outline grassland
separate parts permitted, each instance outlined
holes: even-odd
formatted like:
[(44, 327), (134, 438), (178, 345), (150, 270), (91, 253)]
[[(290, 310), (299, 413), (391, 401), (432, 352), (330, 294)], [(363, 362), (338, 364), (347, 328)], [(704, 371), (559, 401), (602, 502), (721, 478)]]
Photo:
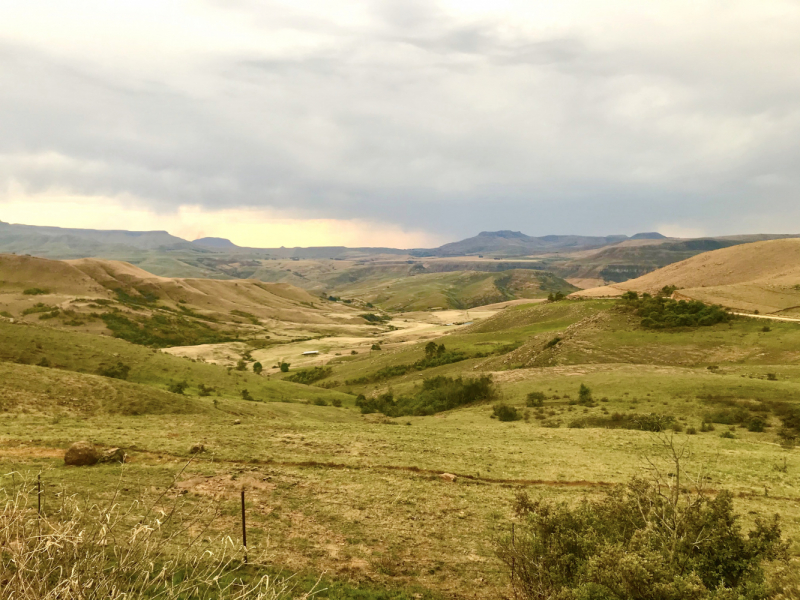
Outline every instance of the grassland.
[[(745, 526), (759, 514), (780, 513), (786, 536), (800, 540), (799, 451), (782, 446), (780, 406), (800, 406), (800, 326), (793, 323), (765, 323), (743, 317), (713, 326), (654, 331), (640, 327), (639, 318), (613, 299), (512, 305), (468, 326), (427, 325), (430, 315), (404, 315), (351, 341), (359, 353), (350, 355), (346, 341), (325, 358), (325, 376), (310, 387), (281, 380), (294, 374), (262, 376), (227, 366), (194, 361), (96, 334), (65, 331), (38, 324), (0, 323), (0, 463), (6, 473), (42, 474), (48, 503), (57, 502), (61, 493), (75, 493), (96, 501), (108, 501), (116, 493), (126, 500), (154, 501), (169, 487), (163, 502), (179, 500), (192, 506), (219, 501), (220, 515), (213, 528), (216, 533), (239, 535), (239, 490), (246, 488), (250, 550), (274, 569), (283, 569), (307, 582), (322, 574), (340, 590), (324, 593), (333, 598), (497, 598), (508, 594), (507, 579), (494, 554), (493, 539), (512, 523), (511, 501), (519, 487), (538, 497), (571, 500), (600, 493), (642, 472), (661, 447), (655, 433), (613, 425), (658, 416), (673, 426), (675, 439), (691, 449), (690, 469), (703, 469), (710, 489), (731, 491)], [(415, 394), (424, 379), (437, 375), (456, 377), (491, 375), (501, 399), (524, 417), (511, 423), (493, 419), (492, 403), (476, 404), (430, 416), (389, 418), (379, 414), (362, 415), (355, 405), (356, 394)], [(63, 448), (76, 439), (87, 439), (103, 447), (124, 447), (131, 458), (125, 466), (64, 467)], [(465, 360), (370, 381), (370, 374), (423, 360), (430, 340), (467, 356)], [(278, 348), (258, 348), (241, 343), (226, 346), (251, 357), (298, 354), (309, 342), (287, 342)], [(96, 374), (120, 361), (131, 367), (125, 382)], [(187, 380), (186, 396), (167, 392), (171, 383)], [(593, 401), (579, 404), (580, 385), (590, 388)], [(532, 391), (544, 396), (542, 407), (527, 407)], [(242, 401), (241, 389), (248, 389), (260, 402)], [(365, 339), (379, 342), (380, 350), (364, 351)], [(191, 445), (203, 443), (205, 453), (190, 455)], [(200, 396), (200, 383), (215, 390), (210, 396)], [(761, 428), (749, 426), (755, 417), (764, 418)], [(795, 540), (790, 549), (796, 561), (800, 547)], [(191, 459), (173, 488), (170, 483)], [(455, 482), (439, 476), (454, 473)]]

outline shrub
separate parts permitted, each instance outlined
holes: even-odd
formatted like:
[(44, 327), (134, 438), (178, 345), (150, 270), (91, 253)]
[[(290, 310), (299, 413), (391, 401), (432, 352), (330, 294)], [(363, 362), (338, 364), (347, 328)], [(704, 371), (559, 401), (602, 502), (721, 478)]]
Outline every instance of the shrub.
[(309, 385), (315, 382), (328, 377), (332, 374), (333, 371), (331, 367), (314, 367), (312, 368), (302, 369), (287, 377), (284, 379), (287, 381)]
[(243, 400), (248, 401), (255, 401), (255, 399), (246, 388), (241, 391), (241, 396)]
[(382, 350), (380, 344), (376, 343), (375, 343), (371, 345), (371, 350), (378, 351)]
[(689, 435), (695, 435), (697, 434), (697, 430), (695, 427), (691, 426), (687, 428), (686, 433)]
[(729, 430), (727, 430), (720, 434), (721, 439), (722, 438), (731, 439), (735, 439), (735, 435)]
[(200, 397), (206, 397), (211, 396), (212, 392), (216, 391), (214, 387), (208, 386), (202, 383), (198, 387)]
[(282, 362), (280, 363), (279, 364), (279, 368), (282, 373), (290, 372), (289, 371), (290, 363)]
[(320, 398), (318, 398), (313, 401), (313, 405), (320, 406), (328, 406), (328, 402), (324, 399)]
[(766, 333), (771, 331), (771, 328), (768, 326), (763, 326), (761, 331)]
[(754, 417), (747, 423), (747, 427), (748, 431), (755, 432), (763, 432), (767, 424), (764, 418), (758, 417)]
[(654, 297), (644, 293), (640, 299), (635, 292), (629, 292), (623, 295), (624, 306), (642, 318), (641, 325), (646, 328), (656, 329), (667, 328), (708, 326), (730, 321), (732, 317), (723, 307), (716, 305), (707, 305), (699, 301), (675, 300), (661, 296)]
[(777, 374), (773, 373), (768, 373), (767, 375), (767, 379), (770, 381), (777, 381), (778, 379)]
[(556, 336), (545, 344), (544, 348), (547, 349), (551, 348), (555, 346), (560, 342), (562, 341), (562, 338)]
[(22, 315), (25, 315), (58, 311), (58, 308), (54, 306), (50, 306), (40, 302), (32, 306), (27, 308), (22, 311)]
[(515, 527), (513, 535), (506, 535), (497, 542), (497, 553), (511, 579), (515, 597), (533, 600), (561, 599), (568, 600), (667, 600), (689, 598), (696, 600), (739, 598), (758, 600), (766, 598), (764, 563), (786, 558), (788, 545), (782, 540), (778, 515), (767, 519), (756, 516), (752, 530), (744, 534), (735, 510), (731, 493), (724, 490), (715, 495), (706, 495), (701, 485), (683, 494), (680, 484), (686, 476), (677, 457), (671, 467), (671, 480), (655, 479), (651, 481), (635, 478), (625, 486), (612, 489), (599, 499), (584, 499), (578, 503), (531, 499), (526, 492), (518, 492), (514, 508), (521, 522)]
[(239, 371), (245, 371), (247, 368), (247, 364), (245, 360), (240, 358), (237, 362), (236, 366), (236, 370)]
[(45, 295), (50, 293), (48, 289), (43, 289), (36, 287), (24, 289), (23, 294), (26, 295)]
[(188, 382), (184, 380), (180, 382), (173, 382), (168, 385), (168, 391), (172, 393), (179, 394), (183, 395), (188, 387)]
[(473, 403), (493, 400), (496, 396), (496, 389), (490, 376), (468, 379), (438, 376), (423, 380), (422, 389), (414, 395), (395, 398), (392, 392), (387, 392), (374, 398), (368, 399), (361, 394), (356, 398), (356, 404), (363, 414), (379, 412), (391, 417), (411, 415), (419, 416), (430, 415)]
[(107, 367), (102, 367), (98, 370), (98, 374), (105, 377), (114, 378), (123, 380), (127, 380), (131, 367), (125, 364), (120, 361), (115, 365)]
[(253, 371), (256, 375), (260, 375), (262, 373), (263, 369), (263, 365), (259, 362), (255, 362), (253, 365)]
[(531, 407), (541, 407), (544, 405), (545, 395), (543, 392), (529, 392), (526, 399), (526, 406)]
[(331, 403), (333, 406), (338, 408), (342, 406), (342, 400), (338, 398), (334, 398), (331, 402)]
[(516, 421), (521, 419), (522, 417), (518, 410), (515, 407), (502, 403), (493, 406), (493, 416), (499, 420), (505, 422)]
[(100, 315), (106, 326), (115, 337), (140, 345), (160, 348), (172, 346), (183, 346), (230, 342), (236, 339), (226, 333), (214, 330), (204, 323), (200, 323), (181, 317), (170, 317), (166, 315), (156, 314), (149, 317), (145, 316), (134, 316), (130, 318), (120, 312), (116, 311)]
[(371, 323), (383, 323), (391, 320), (391, 317), (381, 315), (377, 315), (373, 313), (367, 313), (365, 314), (361, 314), (360, 316), (367, 321)]
[(578, 400), (579, 404), (592, 404), (593, 400), (591, 391), (585, 384), (581, 384), (579, 391), (579, 396)]

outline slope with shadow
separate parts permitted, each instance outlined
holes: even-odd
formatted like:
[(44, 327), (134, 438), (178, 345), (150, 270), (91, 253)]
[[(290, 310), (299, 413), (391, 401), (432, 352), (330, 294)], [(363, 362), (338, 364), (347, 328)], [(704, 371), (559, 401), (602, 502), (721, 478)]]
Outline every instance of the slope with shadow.
[(0, 317), (59, 328), (67, 328), (98, 334), (111, 334), (135, 343), (159, 347), (228, 342), (243, 337), (259, 337), (271, 344), (282, 340), (351, 331), (367, 325), (355, 309), (315, 297), (303, 290), (284, 283), (266, 283), (250, 280), (175, 279), (155, 276), (127, 263), (95, 259), (56, 261), (27, 256), (0, 255)]
[(708, 252), (665, 267), (638, 278), (608, 286), (576, 292), (574, 296), (589, 297), (615, 297), (629, 291), (654, 293), (666, 286), (677, 286), (676, 297), (699, 300), (740, 310), (774, 314), (785, 313), (793, 314), (800, 309), (800, 239), (791, 238), (739, 245)]

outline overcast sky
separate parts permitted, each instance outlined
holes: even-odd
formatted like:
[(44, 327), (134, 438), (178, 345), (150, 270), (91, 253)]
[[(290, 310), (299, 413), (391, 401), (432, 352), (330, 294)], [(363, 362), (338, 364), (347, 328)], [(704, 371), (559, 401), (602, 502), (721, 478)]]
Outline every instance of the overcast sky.
[(675, 236), (800, 231), (800, 1), (731, 1), (341, 0), (47, 0), (1, 0), (0, 5), (0, 221), (78, 227), (167, 230), (182, 237), (221, 236), (249, 246), (346, 245), (432, 246), (487, 230), (512, 229), (535, 235), (560, 233), (611, 234), (656, 230)]

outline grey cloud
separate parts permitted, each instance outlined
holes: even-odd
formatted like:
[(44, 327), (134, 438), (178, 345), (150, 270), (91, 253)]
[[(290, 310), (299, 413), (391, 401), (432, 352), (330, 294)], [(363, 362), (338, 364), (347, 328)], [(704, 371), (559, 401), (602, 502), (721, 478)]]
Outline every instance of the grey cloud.
[[(754, 64), (727, 60), (720, 44), (731, 43), (730, 54), (741, 58), (753, 44), (737, 47), (734, 40), (718, 41), (702, 53), (702, 44), (678, 47), (668, 41), (639, 48), (636, 40), (602, 44), (577, 28), (544, 34), (504, 33), (496, 20), (456, 20), (431, 5), (394, 2), (375, 8), (375, 26), (361, 30), (313, 18), (305, 24), (315, 32), (327, 32), (331, 40), (300, 52), (255, 52), (201, 57), (176, 82), (162, 75), (144, 76), (107, 70), (42, 49), (5, 41), (0, 49), (0, 186), (13, 179), (33, 190), (66, 189), (85, 194), (133, 194), (163, 211), (188, 202), (209, 207), (270, 206), (304, 217), (371, 218), (463, 236), (485, 229), (519, 228), (529, 233), (631, 233), (663, 223), (694, 223), (723, 232), (743, 230), (756, 214), (781, 214), (764, 227), (789, 229), (785, 215), (800, 216), (797, 208), (800, 122), (799, 79), (785, 76), (799, 61), (766, 48), (753, 56)], [(302, 16), (284, 9), (274, 20), (293, 28), (303, 28)], [(245, 1), (234, 9), (253, 13), (268, 33), (269, 18)]]

